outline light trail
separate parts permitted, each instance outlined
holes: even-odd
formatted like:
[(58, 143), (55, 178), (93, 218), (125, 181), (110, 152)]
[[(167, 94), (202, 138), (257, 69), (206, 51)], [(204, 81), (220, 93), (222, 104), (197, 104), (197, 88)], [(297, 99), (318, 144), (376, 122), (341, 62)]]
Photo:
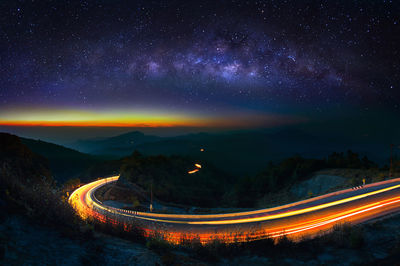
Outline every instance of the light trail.
[(91, 217), (103, 222), (119, 223), (125, 226), (137, 224), (149, 235), (154, 232), (161, 233), (166, 240), (175, 243), (180, 243), (182, 238), (193, 239), (198, 238), (202, 243), (206, 243), (217, 238), (225, 242), (246, 241), (261, 239), (269, 237), (276, 238), (286, 235), (296, 240), (303, 236), (314, 236), (323, 231), (329, 231), (337, 222), (348, 222), (355, 224), (381, 216), (391, 212), (400, 210), (400, 178), (367, 185), (362, 189), (356, 190), (348, 189), (331, 193), (310, 199), (272, 208), (243, 212), (223, 214), (193, 215), (167, 214), (139, 212), (115, 208), (105, 205), (96, 199), (94, 194), (97, 189), (105, 185), (118, 180), (119, 176), (115, 176), (92, 182), (81, 187), (74, 191), (69, 198), (69, 202), (83, 219)]
[(199, 169), (195, 169), (187, 172), (189, 173), (187, 174), (193, 174), (199, 171)]

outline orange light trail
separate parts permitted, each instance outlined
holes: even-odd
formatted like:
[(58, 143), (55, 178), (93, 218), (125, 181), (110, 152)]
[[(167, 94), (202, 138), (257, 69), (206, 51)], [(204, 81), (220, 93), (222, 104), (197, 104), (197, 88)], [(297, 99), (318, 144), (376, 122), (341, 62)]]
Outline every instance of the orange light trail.
[(110, 207), (99, 202), (94, 196), (95, 190), (106, 184), (117, 181), (119, 176), (115, 176), (105, 179), (101, 179), (80, 187), (71, 194), (69, 201), (83, 219), (91, 217), (103, 222), (121, 223), (126, 226), (138, 223), (148, 236), (155, 232), (160, 233), (164, 239), (173, 243), (180, 243), (182, 238), (189, 239), (197, 238), (203, 243), (209, 242), (216, 238), (226, 242), (258, 240), (269, 237), (277, 238), (285, 234), (295, 240), (299, 240), (303, 236), (314, 236), (321, 232), (327, 232), (332, 229), (333, 225), (339, 222), (349, 222), (354, 224), (369, 220), (400, 209), (400, 179), (394, 179), (367, 185), (362, 189), (356, 191), (349, 189), (335, 192), (314, 198), (272, 208), (236, 213), (200, 215), (184, 215), (138, 212)]
[(187, 174), (193, 174), (199, 171), (199, 169), (195, 169), (187, 172), (189, 173)]

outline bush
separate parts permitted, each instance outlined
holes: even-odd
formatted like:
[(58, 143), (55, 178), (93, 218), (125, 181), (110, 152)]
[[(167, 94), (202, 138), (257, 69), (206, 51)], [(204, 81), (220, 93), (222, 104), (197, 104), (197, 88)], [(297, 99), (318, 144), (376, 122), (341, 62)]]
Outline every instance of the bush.
[(163, 265), (172, 265), (176, 264), (176, 255), (175, 255), (171, 252), (167, 252), (161, 256), (161, 261)]
[(358, 228), (354, 228), (354, 229), (350, 231), (349, 240), (349, 247), (355, 249), (361, 248), (364, 244), (365, 242), (364, 235), (362, 229)]
[(151, 250), (155, 251), (156, 253), (160, 253), (165, 252), (171, 249), (171, 245), (160, 236), (159, 235), (155, 235), (148, 238), (146, 242), (146, 247)]

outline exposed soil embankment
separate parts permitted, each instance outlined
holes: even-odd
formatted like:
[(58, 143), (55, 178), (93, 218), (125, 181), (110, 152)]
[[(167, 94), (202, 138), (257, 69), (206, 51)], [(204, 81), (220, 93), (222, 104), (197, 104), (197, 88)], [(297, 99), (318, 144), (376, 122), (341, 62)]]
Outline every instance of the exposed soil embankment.
[[(324, 194), (345, 188), (356, 186), (363, 184), (363, 179), (367, 183), (382, 181), (388, 178), (388, 172), (378, 169), (326, 169), (324, 170), (318, 171), (311, 175), (309, 179), (298, 183), (292, 186), (289, 191), (296, 199), (300, 199)], [(395, 172), (392, 176), (400, 176), (400, 173)]]
[(324, 194), (328, 191), (334, 188), (338, 187), (342, 185), (346, 182), (346, 178), (339, 176), (331, 175), (317, 174), (309, 179), (299, 183), (298, 185), (293, 186), (289, 191), (299, 198), (304, 198), (308, 196), (319, 195)]

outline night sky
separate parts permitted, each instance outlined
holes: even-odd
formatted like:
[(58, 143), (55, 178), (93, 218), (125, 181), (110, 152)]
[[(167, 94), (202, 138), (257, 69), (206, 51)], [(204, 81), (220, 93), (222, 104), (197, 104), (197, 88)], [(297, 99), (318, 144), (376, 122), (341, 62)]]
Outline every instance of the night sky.
[(375, 126), (374, 123), (396, 122), (400, 114), (400, 3), (395, 1), (145, 1), (0, 1), (0, 56), (1, 60), (0, 91), (0, 124), (7, 125), (156, 126), (263, 127), (329, 120), (344, 120), (348, 118)]

